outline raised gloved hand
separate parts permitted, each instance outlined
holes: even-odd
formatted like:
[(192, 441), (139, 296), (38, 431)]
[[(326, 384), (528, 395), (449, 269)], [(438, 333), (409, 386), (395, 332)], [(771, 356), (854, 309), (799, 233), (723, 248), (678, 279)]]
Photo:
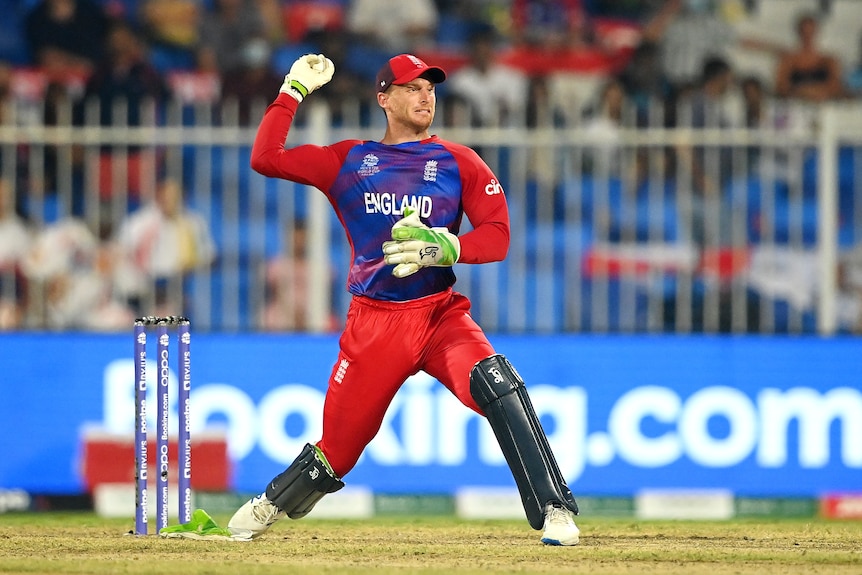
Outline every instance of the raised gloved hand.
[(335, 67), (331, 60), (321, 54), (307, 54), (302, 56), (294, 62), (279, 91), (291, 95), (300, 102), (310, 93), (329, 82), (333, 78)]
[(440, 267), (454, 265), (460, 257), (460, 243), (459, 238), (443, 227), (430, 228), (421, 222), (417, 212), (407, 209), (404, 217), (393, 225), (391, 232), (392, 241), (387, 241), (383, 243), (384, 260), (386, 264), (395, 264), (392, 275), (401, 278), (414, 274), (423, 267), (434, 266)]

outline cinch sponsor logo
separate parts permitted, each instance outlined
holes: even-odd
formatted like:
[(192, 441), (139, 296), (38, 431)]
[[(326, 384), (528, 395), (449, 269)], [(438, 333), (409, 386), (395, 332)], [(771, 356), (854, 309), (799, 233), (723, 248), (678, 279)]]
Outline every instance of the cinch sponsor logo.
[[(732, 386), (706, 386), (684, 396), (672, 388), (652, 385), (636, 386), (613, 398), (606, 420), (588, 430), (589, 394), (586, 388), (527, 384), (532, 403), (547, 432), (560, 469), (570, 482), (579, 478), (587, 466), (600, 467), (616, 462), (644, 469), (662, 468), (686, 460), (706, 468), (722, 469), (735, 467), (750, 459), (761, 469), (779, 469), (794, 464), (813, 471), (837, 463), (854, 470), (862, 467), (862, 391), (846, 386), (823, 391), (806, 387), (759, 389), (751, 396)], [(381, 466), (459, 466), (474, 458), (488, 466), (506, 465), (489, 425), (475, 424), (479, 416), (463, 406), (437, 381), (422, 372), (410, 378), (387, 411), (379, 432), (363, 456)], [(273, 387), (256, 402), (239, 386), (213, 383), (196, 386), (192, 393), (192, 430), (201, 430), (213, 419), (226, 423), (230, 455), (240, 461), (257, 448), (279, 465), (289, 465), (305, 444), (320, 438), (324, 391), (306, 385), (294, 384)], [(103, 426), (111, 432), (129, 433), (134, 402), (131, 360), (117, 360), (106, 369)], [(287, 430), (287, 418), (303, 420), (301, 435), (291, 436)], [(714, 421), (723, 421), (721, 432), (714, 431)]]
[(495, 179), (491, 179), (489, 183), (484, 187), (486, 195), (494, 195), (502, 193), (503, 191), (502, 185)]

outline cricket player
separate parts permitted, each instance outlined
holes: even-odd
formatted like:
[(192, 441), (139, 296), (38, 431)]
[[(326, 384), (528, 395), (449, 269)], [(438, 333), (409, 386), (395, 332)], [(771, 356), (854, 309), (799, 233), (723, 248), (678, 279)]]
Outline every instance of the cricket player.
[[(392, 57), (377, 74), (377, 101), (388, 121), (381, 141), (345, 140), (328, 146), (306, 145), (284, 147), (298, 105), (333, 78), (334, 64), (322, 54), (302, 56), (293, 64), (274, 102), (267, 108), (252, 148), (251, 167), (262, 175), (312, 185), (324, 193), (341, 220), (353, 252), (347, 285), (352, 298), (324, 401), (322, 438), (315, 444), (307, 444), (294, 462), (234, 514), (227, 527), (233, 539), (248, 540), (261, 536), (276, 520), (285, 517), (303, 518), (325, 494), (337, 491), (377, 431), (394, 396), (407, 378), (422, 369), (445, 385), (464, 405), (488, 419), (516, 481), (530, 526), (543, 532), (541, 542), (552, 545), (576, 545), (580, 533), (573, 519), (579, 508), (558, 467), (520, 376), (503, 355), (497, 354), (480, 327), (471, 317), (469, 299), (452, 289), (456, 279), (451, 267), (457, 262), (475, 265), (504, 259), (509, 246), (509, 221), (505, 193), (493, 172), (472, 149), (429, 134), (436, 108), (435, 86), (446, 79), (444, 70), (407, 53)], [(474, 229), (459, 236), (462, 217), (467, 216)]]

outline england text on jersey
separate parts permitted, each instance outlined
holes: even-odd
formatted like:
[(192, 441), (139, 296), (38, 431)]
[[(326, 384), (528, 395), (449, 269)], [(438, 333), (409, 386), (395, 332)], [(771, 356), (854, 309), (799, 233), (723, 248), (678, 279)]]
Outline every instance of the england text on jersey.
[(369, 192), (364, 192), (364, 200), (366, 213), (377, 213), (397, 215), (403, 215), (405, 208), (410, 208), (418, 212), (421, 218), (427, 218), (431, 215), (433, 206), (432, 198), (427, 196), (405, 195), (399, 198), (396, 194), (385, 192), (381, 193)]

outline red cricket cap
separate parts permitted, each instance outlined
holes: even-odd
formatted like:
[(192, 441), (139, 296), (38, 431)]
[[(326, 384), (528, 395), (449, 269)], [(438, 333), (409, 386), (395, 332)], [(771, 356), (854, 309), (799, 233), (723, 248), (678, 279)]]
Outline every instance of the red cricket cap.
[(380, 70), (377, 75), (376, 82), (378, 92), (384, 92), (392, 85), (405, 84), (421, 76), (436, 84), (442, 83), (446, 78), (446, 74), (442, 68), (435, 66), (430, 66), (416, 56), (409, 54), (401, 54), (391, 58)]

